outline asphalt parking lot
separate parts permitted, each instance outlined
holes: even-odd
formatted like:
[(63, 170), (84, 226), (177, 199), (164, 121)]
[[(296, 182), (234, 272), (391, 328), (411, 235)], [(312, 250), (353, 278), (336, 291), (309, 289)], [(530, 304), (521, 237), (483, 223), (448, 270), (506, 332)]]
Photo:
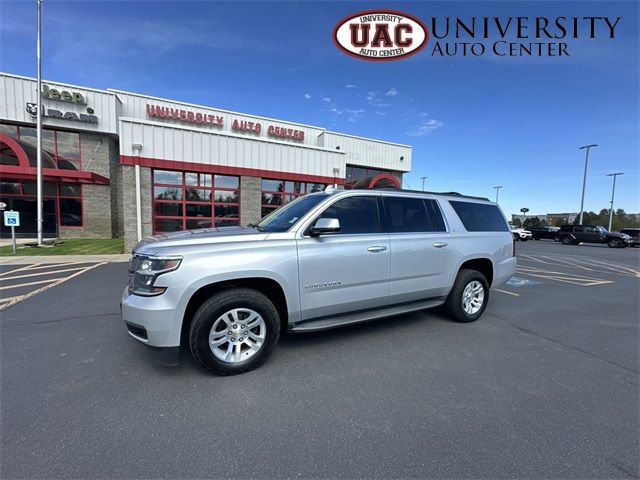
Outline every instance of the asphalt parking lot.
[(476, 324), (454, 324), (438, 311), (428, 311), (320, 333), (285, 335), (269, 362), (256, 371), (233, 377), (212, 377), (196, 367), (185, 353), (181, 367), (167, 368), (154, 365), (136, 342), (128, 337), (120, 319), (118, 301), (126, 279), (126, 264), (104, 264), (13, 304), (1, 312), (0, 331), (1, 416), (0, 465), (2, 478), (150, 478), (154, 477), (315, 478), (638, 478), (638, 406), (640, 249), (611, 249), (601, 246), (565, 246), (548, 241), (518, 243), (519, 268), (514, 279), (494, 293), (485, 315)]

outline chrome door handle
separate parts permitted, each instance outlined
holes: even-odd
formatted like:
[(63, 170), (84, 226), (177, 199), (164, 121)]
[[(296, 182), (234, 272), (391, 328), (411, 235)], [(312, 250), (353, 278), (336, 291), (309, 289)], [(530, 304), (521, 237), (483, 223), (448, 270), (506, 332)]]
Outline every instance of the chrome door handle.
[(374, 253), (384, 251), (388, 248), (385, 246), (372, 246), (367, 248), (368, 251)]
[(436, 248), (442, 248), (446, 246), (447, 246), (447, 242), (436, 242), (432, 245)]

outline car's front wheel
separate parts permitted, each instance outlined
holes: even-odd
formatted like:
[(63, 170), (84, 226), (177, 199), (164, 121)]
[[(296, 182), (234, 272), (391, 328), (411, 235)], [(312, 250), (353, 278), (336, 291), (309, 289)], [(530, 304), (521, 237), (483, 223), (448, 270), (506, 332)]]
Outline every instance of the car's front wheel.
[(489, 298), (489, 288), (487, 280), (483, 274), (475, 270), (467, 269), (462, 269), (458, 274), (453, 287), (447, 298), (445, 305), (450, 315), (459, 322), (467, 323), (475, 321), (481, 316), (485, 309)]
[(221, 375), (233, 375), (251, 370), (262, 364), (277, 344), (280, 332), (280, 320), (277, 309), (265, 295), (255, 290), (244, 288), (229, 288), (217, 293), (202, 304), (195, 314), (190, 330), (189, 340), (190, 350), (195, 361), (206, 369)]
[(622, 241), (618, 239), (614, 238), (608, 240), (607, 245), (611, 248), (621, 248), (623, 245)]

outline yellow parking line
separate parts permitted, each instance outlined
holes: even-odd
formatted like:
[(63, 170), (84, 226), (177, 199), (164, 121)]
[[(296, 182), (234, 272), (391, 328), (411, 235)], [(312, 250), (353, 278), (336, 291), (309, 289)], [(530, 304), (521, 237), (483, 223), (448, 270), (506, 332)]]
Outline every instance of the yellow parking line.
[(555, 261), (556, 262), (560, 262), (561, 264), (565, 264), (573, 267), (591, 271), (593, 271), (593, 269), (572, 263), (567, 260), (563, 260), (559, 258), (556, 258), (547, 256), (543, 256), (543, 258), (547, 258)]
[(92, 269), (102, 265), (104, 265), (108, 262), (101, 262), (90, 266), (82, 270), (61, 279), (54, 280), (53, 282), (38, 289), (28, 293), (22, 296), (22, 298), (11, 303), (0, 305), (0, 311), (5, 309), (12, 305), (18, 301), (25, 300), (52, 287), (56, 286), (82, 274)]
[(544, 261), (529, 255), (521, 254), (517, 254), (517, 256), (522, 257), (524, 257), (535, 261), (538, 262), (546, 264), (551, 264), (550, 262), (546, 262)]
[(589, 264), (593, 266), (601, 266), (601, 268), (607, 268), (615, 271), (618, 273), (623, 273), (619, 270), (625, 270), (631, 273), (635, 276), (640, 276), (640, 272), (636, 270), (630, 268), (615, 264), (589, 259), (589, 261), (577, 260), (583, 263)]
[[(26, 266), (12, 270), (6, 272), (0, 273), (0, 277), (13, 273), (29, 269), (32, 265), (26, 265)], [(35, 264), (32, 264), (35, 266), (40, 265), (39, 263)]]
[(0, 282), (2, 281), (11, 280), (30, 277), (48, 275), (62, 273), (79, 270), (80, 270), (86, 267), (77, 267), (73, 268), (60, 270), (54, 270), (49, 272), (33, 273), (15, 276), (9, 277), (0, 278)]
[(54, 282), (58, 280), (59, 279), (47, 279), (49, 280), (45, 280), (32, 282), (20, 284), (0, 287), (0, 290), (14, 289), (15, 288), (24, 287), (28, 286)]
[(527, 272), (519, 271), (520, 274), (534, 277), (554, 280), (562, 282), (574, 284), (582, 286), (588, 286), (601, 285), (615, 282), (612, 281), (588, 277), (581, 277), (564, 274), (560, 272), (548, 272), (546, 275), (542, 272)]
[(498, 292), (499, 292), (514, 296), (519, 296), (519, 294), (515, 293), (500, 289), (495, 288), (494, 290)]
[(76, 262), (71, 262), (49, 263), (41, 263), (30, 265), (25, 269), (32, 270), (44, 269), (48, 268), (63, 267), (74, 265), (83, 264), (90, 264), (94, 262), (80, 261), (74, 261)]

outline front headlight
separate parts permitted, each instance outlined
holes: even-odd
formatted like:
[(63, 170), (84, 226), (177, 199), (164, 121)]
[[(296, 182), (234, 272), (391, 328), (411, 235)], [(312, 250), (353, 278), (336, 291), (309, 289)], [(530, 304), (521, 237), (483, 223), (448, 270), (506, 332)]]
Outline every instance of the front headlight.
[(164, 287), (158, 287), (154, 286), (155, 281), (159, 275), (176, 270), (180, 265), (183, 257), (177, 256), (166, 256), (158, 257), (150, 256), (134, 255), (130, 262), (129, 272), (130, 276), (129, 287), (129, 292), (136, 295), (147, 296), (153, 296), (162, 294), (167, 289)]

